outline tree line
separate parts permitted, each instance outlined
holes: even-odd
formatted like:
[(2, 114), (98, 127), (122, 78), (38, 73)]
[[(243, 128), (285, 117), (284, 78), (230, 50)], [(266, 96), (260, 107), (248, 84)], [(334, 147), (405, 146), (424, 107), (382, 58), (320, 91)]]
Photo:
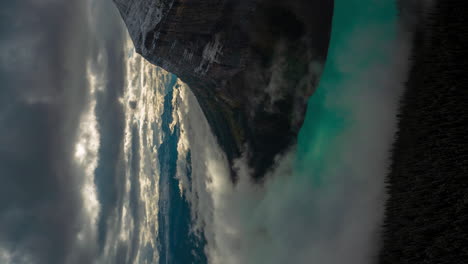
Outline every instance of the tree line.
[(406, 90), (401, 100), (398, 118), (398, 130), (392, 150), (392, 161), (387, 179), (389, 198), (386, 204), (386, 212), (383, 230), (383, 246), (378, 256), (380, 264), (429, 263), (446, 264), (461, 263), (468, 263), (468, 101), (468, 1), (460, 0), (438, 0), (428, 13), (421, 27), (417, 28), (414, 36), (411, 60), (412, 66), (406, 84)]

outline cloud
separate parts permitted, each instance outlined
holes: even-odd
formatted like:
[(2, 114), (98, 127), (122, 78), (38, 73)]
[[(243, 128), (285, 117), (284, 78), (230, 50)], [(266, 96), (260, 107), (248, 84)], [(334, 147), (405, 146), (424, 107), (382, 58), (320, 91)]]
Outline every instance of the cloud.
[[(102, 148), (102, 152), (108, 154), (100, 156), (102, 161), (96, 173), (102, 200), (102, 209), (106, 211), (102, 214), (99, 235), (102, 254), (99, 258), (99, 263), (158, 263), (158, 238), (159, 171), (160, 169), (157, 150), (161, 144), (164, 136), (161, 130), (162, 121), (161, 116), (164, 111), (164, 99), (167, 93), (167, 83), (173, 78), (171, 74), (147, 62), (139, 55), (135, 53), (133, 44), (126, 34), (124, 48), (126, 55), (123, 63), (125, 75), (124, 83), (125, 89), (119, 96), (118, 104), (113, 109), (113, 101), (106, 103), (108, 96), (102, 99), (100, 105), (109, 105), (98, 111), (98, 115), (101, 120), (102, 134), (106, 135), (107, 147)], [(115, 114), (123, 111), (123, 122), (116, 121)], [(124, 137), (120, 140), (120, 134)]]
[[(107, 129), (107, 124), (98, 124), (100, 118), (97, 114), (100, 107), (110, 109), (111, 102), (99, 105), (98, 93), (117, 104), (119, 93), (123, 90), (123, 74), (119, 60), (122, 56), (123, 32), (116, 13), (108, 12), (111, 2), (105, 4), (88, 1), (29, 0), (1, 4), (0, 19), (0, 80), (2, 84), (0, 91), (0, 188), (0, 263), (4, 260), (17, 264), (26, 263), (93, 263), (99, 253), (95, 237), (96, 228), (95, 223), (99, 215), (100, 202), (97, 198), (94, 183), (94, 170), (98, 165), (98, 149), (102, 148), (100, 129)], [(92, 28), (110, 32), (105, 38)], [(114, 26), (109, 20), (117, 22)]]
[[(0, 15), (0, 132), (0, 263), (120, 263), (148, 257), (149, 264), (157, 259), (157, 252), (145, 253), (156, 247), (158, 194), (155, 187), (157, 164), (152, 157), (157, 156), (152, 146), (161, 142), (163, 135), (158, 132), (158, 119), (162, 111), (161, 101), (166, 92), (161, 88), (167, 75), (142, 62), (130, 62), (125, 69), (123, 39), (125, 35), (117, 12), (109, 1), (26, 0), (1, 3)], [(353, 109), (357, 124), (343, 141), (350, 142), (345, 149), (356, 149), (352, 153), (343, 151), (336, 161), (362, 177), (341, 178), (339, 173), (330, 174), (333, 188), (314, 192), (306, 180), (297, 180), (292, 173), (292, 153), (279, 161), (280, 166), (263, 186), (249, 182), (250, 172), (241, 158), (236, 165), (243, 172), (239, 185), (233, 186), (230, 180), (225, 156), (219, 148), (193, 95), (185, 89), (177, 90), (174, 103), (180, 109), (175, 114), (182, 130), (178, 153), (192, 152), (192, 179), (181, 173), (188, 165), (182, 160), (178, 161), (178, 177), (191, 204), (195, 230), (199, 235), (203, 230), (208, 240), (207, 253), (213, 263), (261, 263), (270, 258), (270, 263), (301, 262), (315, 258), (325, 263), (336, 263), (334, 256), (358, 259), (363, 257), (361, 249), (367, 247), (372, 230), (367, 228), (378, 222), (383, 198), (376, 203), (370, 198), (381, 197), (381, 180), (385, 155), (373, 155), (385, 149), (393, 130), (392, 116), (398, 92), (387, 89), (393, 81), (397, 87), (399, 78), (386, 79), (385, 70), (388, 65), (371, 73), (374, 78), (364, 85), (368, 87), (381, 82), (385, 84), (376, 94), (365, 89), (359, 94), (347, 94), (335, 103), (346, 102), (341, 106)], [(138, 103), (133, 108), (126, 106), (130, 99)], [(383, 97), (393, 98), (386, 104), (378, 101)], [(332, 254), (329, 248), (338, 248), (342, 254)], [(399, 59), (405, 51), (393, 50)], [(124, 92), (124, 86), (131, 86), (131, 93)], [(370, 174), (381, 175), (368, 182)], [(376, 214), (369, 214), (369, 208), (376, 208)], [(349, 202), (349, 197), (355, 197), (354, 203)], [(148, 88), (158, 86), (157, 92)]]
[[(83, 14), (80, 6), (72, 2), (70, 8), (76, 7), (76, 15), (69, 16), (70, 26), (61, 28), (53, 23), (53, 15), (44, 21), (43, 27), (33, 24), (29, 26), (13, 17), (1, 23), (16, 25), (11, 31), (3, 29), (2, 47), (7, 47), (3, 52), (13, 52), (10, 56), (16, 56), (15, 60), (5, 61), (6, 57), (2, 55), (2, 73), (1, 77), (3, 84), (1, 92), (1, 111), (4, 116), (1, 127), (0, 174), (1, 179), (0, 216), (1, 229), (0, 246), (7, 250), (13, 263), (29, 263), (28, 259), (34, 259), (34, 263), (64, 263), (73, 243), (76, 229), (79, 224), (78, 216), (82, 203), (79, 196), (80, 179), (75, 175), (76, 169), (69, 154), (72, 150), (71, 142), (75, 137), (81, 106), (86, 101), (86, 92), (71, 94), (87, 86), (84, 72), (84, 64), (74, 56), (60, 58), (69, 46), (57, 46), (55, 42), (62, 42), (68, 30), (74, 29), (78, 14)], [(14, 12), (27, 20), (42, 15), (47, 18), (49, 13), (44, 9), (31, 10), (37, 3), (27, 2), (15, 5)], [(77, 43), (86, 32), (77, 31)], [(76, 71), (77, 75), (71, 75), (65, 72), (65, 68)], [(44, 103), (43, 97), (51, 98), (54, 103)], [(63, 106), (68, 104), (69, 111), (63, 111)], [(7, 48), (16, 45), (20, 47), (12, 50)], [(63, 7), (64, 13), (69, 13), (67, 8)], [(52, 43), (48, 46), (49, 38)]]
[[(239, 171), (239, 180), (235, 186), (230, 182), (228, 165), (224, 154), (219, 147), (193, 95), (184, 84), (176, 93), (176, 98), (173, 102), (180, 125), (179, 157), (191, 150), (192, 183), (183, 172), (188, 165), (180, 159), (178, 169), (178, 178), (191, 205), (195, 232), (203, 230), (208, 243), (205, 249), (211, 263), (318, 263), (329, 264), (344, 263), (359, 264), (372, 263), (378, 254), (380, 229), (386, 197), (384, 183), (389, 163), (389, 151), (396, 127), (395, 116), (409, 65), (408, 58), (411, 38), (406, 24), (401, 24), (399, 29), (382, 9), (361, 9), (363, 17), (369, 16), (371, 20), (356, 20), (356, 24), (335, 20), (335, 25), (350, 26), (331, 48), (328, 62), (338, 75), (325, 71), (319, 89), (310, 101), (308, 116), (299, 138), (299, 145), (283, 156), (278, 158), (277, 168), (268, 176), (262, 185), (251, 182), (252, 173), (243, 158), (236, 161), (236, 167)], [(347, 16), (348, 10), (343, 9), (349, 1), (336, 1), (335, 19)], [(377, 6), (373, 1), (368, 7)]]

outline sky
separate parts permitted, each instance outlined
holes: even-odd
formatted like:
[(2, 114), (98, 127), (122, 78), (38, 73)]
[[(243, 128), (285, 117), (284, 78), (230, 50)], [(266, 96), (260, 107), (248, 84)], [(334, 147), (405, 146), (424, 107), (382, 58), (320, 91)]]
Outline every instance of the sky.
[(307, 115), (296, 146), (276, 160), (275, 167), (262, 184), (250, 182), (252, 172), (243, 156), (234, 162), (241, 178), (235, 186), (229, 178), (230, 168), (190, 88), (171, 74), (146, 62), (135, 51), (117, 11), (111, 1), (87, 0), (26, 0), (0, 4), (0, 194), (0, 263), (10, 264), (139, 263), (314, 263), (331, 264), (340, 263), (372, 264), (379, 247), (379, 235), (385, 199), (384, 181), (389, 162), (389, 151), (396, 125), (395, 116), (408, 66), (409, 41), (408, 25), (398, 21), (395, 2), (391, 0), (336, 0), (330, 49), (317, 92), (310, 98)]
[[(170, 233), (179, 238), (189, 237), (190, 211), (180, 193), (179, 185), (176, 181), (171, 195), (166, 196), (164, 181), (170, 180), (175, 167), (159, 166), (170, 155), (177, 155), (176, 146), (168, 155), (165, 151), (169, 135), (178, 129), (165, 116), (171, 117), (172, 88), (176, 80), (175, 76), (147, 62), (136, 53), (118, 12), (111, 1), (94, 0), (69, 2), (58, 0), (42, 1), (33, 0), (15, 4), (1, 4), (0, 75), (1, 87), (0, 128), (0, 263), (10, 264), (119, 263), (158, 263), (162, 250), (167, 250), (166, 259), (191, 258), (193, 253), (180, 254), (181, 246), (161, 238)], [(159, 208), (171, 202), (170, 223), (162, 222)], [(180, 224), (171, 223), (181, 215), (187, 219)], [(159, 201), (160, 190), (168, 200)], [(159, 233), (159, 222), (165, 224)]]
[[(91, 263), (97, 254), (96, 225), (98, 214), (105, 213), (105, 207), (97, 203), (98, 195), (94, 182), (94, 171), (98, 166), (98, 152), (106, 148), (106, 142), (101, 141), (100, 132), (110, 131), (107, 137), (118, 145), (123, 133), (112, 128), (121, 126), (123, 115), (121, 107), (117, 100), (122, 94), (124, 86), (124, 65), (122, 60), (124, 33), (118, 14), (108, 1), (94, 1), (26, 0), (22, 1), (2, 1), (0, 11), (0, 114), (0, 221), (0, 263)], [(117, 152), (109, 148), (107, 158), (116, 160)], [(109, 118), (112, 112), (112, 120), (98, 124), (98, 120)], [(108, 174), (116, 173), (114, 168), (108, 168)], [(112, 186), (118, 183), (107, 182)]]

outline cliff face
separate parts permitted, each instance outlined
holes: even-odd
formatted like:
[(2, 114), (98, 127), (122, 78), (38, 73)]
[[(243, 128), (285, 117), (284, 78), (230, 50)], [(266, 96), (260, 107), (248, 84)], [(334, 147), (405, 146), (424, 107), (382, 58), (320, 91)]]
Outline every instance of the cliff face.
[(255, 177), (260, 178), (272, 164), (276, 155), (281, 153), (294, 143), (304, 117), (308, 97), (313, 93), (321, 68), (326, 56), (330, 32), (333, 6), (333, 0), (291, 0), (287, 1), (275, 0), (114, 0), (124, 20), (137, 51), (150, 62), (175, 74), (191, 88), (200, 104), (215, 135), (231, 162), (243, 152), (247, 151), (250, 164), (255, 171)]

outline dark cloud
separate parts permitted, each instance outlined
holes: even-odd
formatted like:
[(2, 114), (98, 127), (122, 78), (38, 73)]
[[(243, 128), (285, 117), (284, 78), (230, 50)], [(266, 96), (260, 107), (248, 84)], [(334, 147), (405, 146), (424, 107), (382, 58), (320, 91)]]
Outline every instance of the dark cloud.
[[(98, 226), (98, 237), (101, 251), (105, 245), (108, 228), (109, 218), (114, 217), (113, 213), (116, 208), (121, 208), (123, 196), (125, 192), (125, 168), (123, 162), (123, 141), (125, 124), (124, 119), (123, 105), (117, 101), (123, 94), (123, 88), (125, 81), (123, 75), (124, 70), (123, 65), (122, 56), (115, 56), (115, 47), (108, 47), (107, 49), (109, 58), (107, 74), (114, 77), (108, 80), (106, 93), (97, 95), (97, 104), (96, 115), (101, 127), (100, 129), (101, 139), (100, 141), (101, 147), (99, 151), (100, 162), (96, 170), (96, 177), (95, 181), (98, 191), (98, 197), (101, 204), (101, 215)], [(109, 42), (107, 46), (113, 46)]]
[[(54, 115), (47, 107), (36, 105), (17, 109), (15, 113), (3, 120), (1, 133), (2, 139), (0, 155), (0, 179), (2, 183), (0, 187), (0, 240), (2, 244), (20, 256), (26, 251), (38, 260), (45, 259), (37, 263), (46, 263), (46, 259), (52, 263), (59, 263), (66, 253), (66, 249), (69, 245), (73, 231), (71, 227), (75, 226), (76, 213), (79, 202), (70, 172), (64, 168), (69, 161), (63, 159), (54, 145), (56, 131), (59, 127), (59, 123), (55, 120), (47, 120), (44, 116)], [(63, 249), (55, 253), (56, 249)]]
[[(0, 123), (0, 248), (9, 251), (12, 263), (37, 263), (41, 264), (92, 263), (97, 252), (92, 243), (80, 245), (76, 243), (78, 232), (83, 226), (83, 204), (80, 191), (84, 179), (72, 158), (80, 117), (89, 99), (89, 93), (86, 68), (89, 61), (96, 61), (100, 49), (106, 52), (105, 72), (107, 80), (103, 98), (108, 92), (110, 96), (106, 105), (115, 110), (117, 98), (121, 93), (124, 84), (122, 62), (122, 33), (119, 25), (111, 22), (117, 21), (110, 2), (98, 1), (90, 15), (88, 1), (78, 0), (26, 0), (0, 4)], [(95, 71), (104, 70), (96, 66)]]

